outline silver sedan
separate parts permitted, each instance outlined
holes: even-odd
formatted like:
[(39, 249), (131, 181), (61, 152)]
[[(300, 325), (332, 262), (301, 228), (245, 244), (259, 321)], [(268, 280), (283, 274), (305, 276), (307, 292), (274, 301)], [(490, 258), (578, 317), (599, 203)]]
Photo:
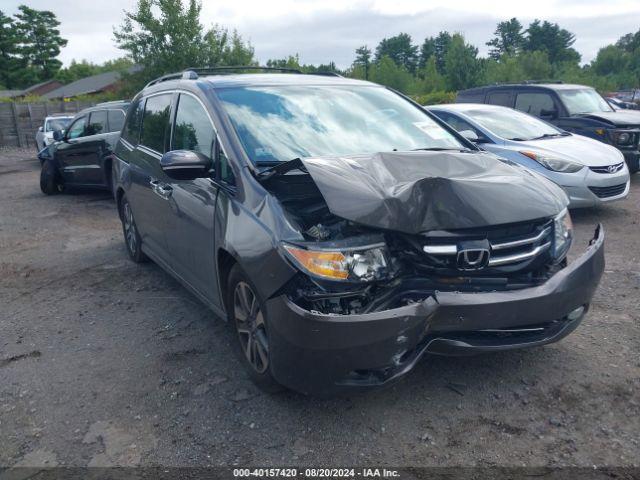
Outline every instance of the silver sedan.
[(454, 104), (425, 107), (470, 140), (478, 144), (484, 149), (539, 173), (561, 186), (569, 197), (571, 208), (588, 207), (625, 198), (630, 189), (629, 172), (621, 152), (614, 147), (586, 137), (569, 133), (527, 114), (506, 107), (476, 104)]

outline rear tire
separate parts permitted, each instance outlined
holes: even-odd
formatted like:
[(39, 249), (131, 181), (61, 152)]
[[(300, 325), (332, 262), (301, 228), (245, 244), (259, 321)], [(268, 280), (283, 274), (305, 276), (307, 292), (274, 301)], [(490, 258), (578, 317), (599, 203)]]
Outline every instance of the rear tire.
[(269, 352), (269, 340), (266, 314), (263, 303), (258, 296), (255, 287), (237, 263), (232, 268), (229, 274), (228, 281), (227, 309), (228, 317), (237, 339), (237, 350), (241, 361), (248, 375), (255, 384), (262, 390), (269, 393), (275, 393), (283, 390), (282, 386), (276, 381), (271, 372), (271, 366)]
[(41, 166), (40, 183), (40, 187), (42, 192), (47, 195), (51, 195), (59, 193), (62, 189), (62, 185), (59, 178), (59, 175), (52, 161), (46, 159)]
[(141, 248), (142, 245), (142, 241), (137, 229), (132, 210), (127, 198), (124, 195), (120, 203), (120, 216), (122, 224), (126, 249), (131, 259), (136, 263), (142, 263), (148, 261), (148, 257), (143, 252)]

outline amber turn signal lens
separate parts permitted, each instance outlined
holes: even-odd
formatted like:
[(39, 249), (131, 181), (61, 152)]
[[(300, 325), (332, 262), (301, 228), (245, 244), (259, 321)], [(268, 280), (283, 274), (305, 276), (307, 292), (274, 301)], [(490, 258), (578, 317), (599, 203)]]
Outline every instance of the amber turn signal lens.
[(343, 280), (348, 278), (349, 274), (347, 260), (343, 254), (338, 252), (329, 252), (308, 250), (295, 247), (288, 245), (283, 246), (289, 254), (305, 269), (311, 273), (323, 277)]

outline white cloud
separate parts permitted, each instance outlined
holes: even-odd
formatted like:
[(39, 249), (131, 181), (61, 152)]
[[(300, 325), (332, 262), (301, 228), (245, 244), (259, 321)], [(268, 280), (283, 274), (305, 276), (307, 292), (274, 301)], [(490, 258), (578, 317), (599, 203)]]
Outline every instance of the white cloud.
[[(234, 28), (253, 43), (259, 60), (299, 53), (303, 62), (312, 63), (335, 61), (340, 67), (349, 65), (358, 46), (366, 44), (373, 48), (383, 38), (403, 31), (412, 35), (417, 43), (441, 30), (461, 32), (485, 54), (485, 42), (491, 37), (497, 22), (515, 16), (525, 24), (535, 18), (548, 19), (575, 33), (577, 38), (575, 46), (583, 56), (583, 61), (590, 61), (601, 46), (614, 41), (622, 35), (636, 30), (640, 4), (637, 0), (611, 0), (607, 3), (596, 0), (537, 0), (533, 2), (515, 2), (508, 0), (479, 3), (475, 0), (355, 0), (347, 2), (340, 0), (235, 0), (229, 3), (203, 1), (202, 22), (208, 26), (215, 23)], [(88, 2), (84, 0), (67, 0), (54, 3), (49, 0), (33, 0), (28, 3), (32, 8), (53, 10), (60, 19), (62, 35), (70, 41), (60, 55), (66, 65), (74, 58), (100, 62), (123, 55), (113, 42), (113, 27), (121, 23), (125, 11), (135, 8), (136, 0), (112, 0), (108, 2)], [(3, 11), (13, 14), (22, 1), (3, 0)]]

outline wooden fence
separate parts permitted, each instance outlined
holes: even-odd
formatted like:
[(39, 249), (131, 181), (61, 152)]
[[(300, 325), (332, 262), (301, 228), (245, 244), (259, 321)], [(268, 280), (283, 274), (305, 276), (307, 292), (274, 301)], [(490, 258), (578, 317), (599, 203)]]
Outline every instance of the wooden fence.
[(36, 148), (35, 137), (38, 128), (43, 125), (46, 116), (56, 113), (69, 113), (73, 114), (85, 108), (93, 106), (96, 102), (86, 101), (72, 101), (68, 102), (61, 101), (57, 102), (26, 103), (14, 102), (0, 102), (0, 147), (11, 147)]

